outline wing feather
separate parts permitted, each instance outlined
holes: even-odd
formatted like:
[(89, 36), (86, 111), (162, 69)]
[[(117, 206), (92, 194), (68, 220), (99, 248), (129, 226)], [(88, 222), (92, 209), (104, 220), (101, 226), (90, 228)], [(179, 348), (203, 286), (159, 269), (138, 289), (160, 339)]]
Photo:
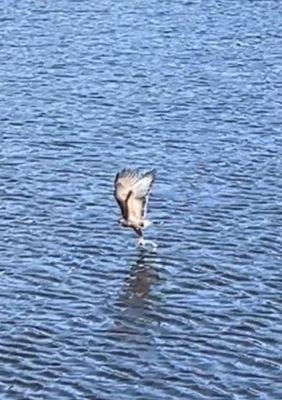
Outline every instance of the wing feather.
[(139, 175), (136, 171), (128, 169), (124, 169), (116, 175), (114, 185), (114, 196), (121, 210), (121, 211), (123, 218), (128, 219), (128, 211), (127, 202), (131, 189), (138, 180), (139, 179)]
[(138, 179), (136, 183), (132, 186), (131, 190), (131, 194), (128, 198), (126, 203), (127, 207), (128, 217), (130, 219), (136, 219), (140, 220), (146, 217), (147, 207), (149, 195), (152, 186), (156, 175), (155, 170), (146, 173)]

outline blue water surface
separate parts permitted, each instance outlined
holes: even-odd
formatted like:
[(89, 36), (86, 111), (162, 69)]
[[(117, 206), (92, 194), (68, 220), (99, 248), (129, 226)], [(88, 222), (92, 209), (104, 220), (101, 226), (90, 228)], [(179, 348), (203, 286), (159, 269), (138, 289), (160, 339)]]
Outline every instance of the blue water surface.
[[(281, 260), (282, 190), (281, 167), (281, 2), (276, 0), (215, 0), (69, 1), (2, 0), (0, 7), (0, 139), (0, 400), (79, 399), (116, 400), (210, 400), (281, 399)], [(149, 216), (155, 223), (146, 233), (146, 237), (158, 243), (157, 252), (136, 250), (134, 233), (118, 226), (119, 210), (113, 197), (113, 182), (116, 172), (123, 167), (157, 168), (158, 174), (149, 203)]]

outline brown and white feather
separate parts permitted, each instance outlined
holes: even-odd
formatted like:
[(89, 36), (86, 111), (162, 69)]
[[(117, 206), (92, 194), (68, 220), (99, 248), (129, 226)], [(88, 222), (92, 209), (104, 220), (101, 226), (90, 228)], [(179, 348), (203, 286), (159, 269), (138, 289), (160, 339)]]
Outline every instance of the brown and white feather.
[(127, 201), (128, 217), (131, 220), (136, 220), (140, 221), (145, 219), (147, 211), (148, 200), (150, 191), (155, 178), (155, 174), (153, 170), (152, 172), (147, 173), (142, 176), (140, 176), (139, 180), (135, 183), (131, 189), (131, 196), (130, 194)]
[(116, 175), (114, 187), (115, 185), (114, 195), (120, 207), (122, 215), (126, 220), (135, 221), (139, 223), (146, 218), (147, 209), (150, 190), (155, 179), (155, 171), (153, 170), (144, 174), (140, 174), (137, 170), (125, 169)]
[(127, 201), (130, 194), (130, 192), (135, 183), (138, 181), (139, 177), (137, 173), (135, 171), (127, 169), (124, 169), (116, 175), (114, 186), (115, 186), (114, 195), (121, 210), (121, 211), (123, 218), (128, 219), (128, 214)]

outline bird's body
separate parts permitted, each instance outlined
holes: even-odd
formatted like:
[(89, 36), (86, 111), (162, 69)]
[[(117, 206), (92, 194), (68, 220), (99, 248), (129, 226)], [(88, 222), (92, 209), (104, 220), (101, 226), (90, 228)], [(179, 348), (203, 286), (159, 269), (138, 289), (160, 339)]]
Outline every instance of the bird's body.
[(148, 200), (149, 194), (156, 175), (154, 170), (142, 174), (137, 171), (139, 170), (125, 169), (116, 175), (114, 186), (114, 195), (120, 207), (122, 215), (120, 222), (122, 226), (132, 228), (136, 233), (138, 237), (138, 244), (141, 245), (145, 243), (143, 236), (143, 229), (145, 229), (151, 224), (149, 220), (146, 219)]

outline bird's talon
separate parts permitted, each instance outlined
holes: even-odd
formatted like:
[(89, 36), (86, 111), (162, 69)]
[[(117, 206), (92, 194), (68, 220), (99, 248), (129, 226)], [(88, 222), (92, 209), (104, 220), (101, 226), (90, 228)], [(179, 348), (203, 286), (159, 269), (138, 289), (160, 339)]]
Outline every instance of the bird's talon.
[(137, 241), (137, 246), (140, 247), (144, 246), (145, 244), (145, 240), (143, 238), (139, 238)]

